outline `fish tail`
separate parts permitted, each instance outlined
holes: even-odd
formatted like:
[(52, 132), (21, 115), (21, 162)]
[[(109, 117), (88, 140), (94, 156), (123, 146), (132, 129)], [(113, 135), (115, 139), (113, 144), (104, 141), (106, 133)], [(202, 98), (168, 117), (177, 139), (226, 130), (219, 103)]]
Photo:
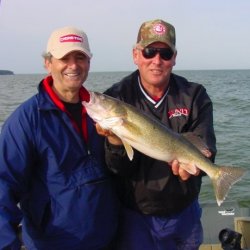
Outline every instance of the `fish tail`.
[(239, 167), (221, 166), (220, 165), (216, 174), (212, 179), (212, 181), (214, 188), (217, 204), (220, 206), (226, 197), (229, 191), (233, 184), (240, 180), (247, 171), (248, 170)]

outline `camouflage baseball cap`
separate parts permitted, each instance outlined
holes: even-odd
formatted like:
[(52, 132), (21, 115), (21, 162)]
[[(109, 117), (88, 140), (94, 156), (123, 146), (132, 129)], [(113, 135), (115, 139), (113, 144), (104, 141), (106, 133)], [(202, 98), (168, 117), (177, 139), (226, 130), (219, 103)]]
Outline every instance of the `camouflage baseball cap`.
[(176, 41), (175, 34), (175, 28), (171, 24), (159, 19), (148, 21), (147, 21), (142, 24), (139, 30), (137, 39), (137, 43), (141, 45), (144, 48), (151, 44), (152, 43), (157, 42), (161, 42), (166, 44), (175, 51), (175, 45)]

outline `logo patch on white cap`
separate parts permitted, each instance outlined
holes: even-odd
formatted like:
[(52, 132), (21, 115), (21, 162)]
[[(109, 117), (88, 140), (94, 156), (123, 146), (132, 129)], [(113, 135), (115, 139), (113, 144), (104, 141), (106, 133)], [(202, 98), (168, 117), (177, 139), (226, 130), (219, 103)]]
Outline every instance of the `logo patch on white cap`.
[(159, 23), (158, 23), (153, 26), (153, 30), (157, 35), (161, 35), (165, 34), (166, 30), (166, 27), (163, 25)]
[(81, 42), (79, 43), (83, 42), (83, 38), (81, 36), (73, 35), (75, 34), (70, 34), (68, 35), (67, 35), (60, 37), (60, 41), (61, 43), (68, 42)]

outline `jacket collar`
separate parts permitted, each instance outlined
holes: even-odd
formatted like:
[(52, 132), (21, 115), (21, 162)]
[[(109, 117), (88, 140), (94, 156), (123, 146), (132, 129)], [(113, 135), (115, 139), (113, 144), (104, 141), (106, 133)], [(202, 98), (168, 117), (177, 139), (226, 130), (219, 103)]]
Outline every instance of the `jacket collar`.
[[(52, 77), (51, 76), (47, 76), (41, 81), (38, 87), (39, 96), (38, 99), (39, 97), (38, 103), (39, 101), (39, 107), (42, 109), (56, 109), (56, 107), (65, 112), (67, 110), (66, 109), (63, 103), (52, 89), (53, 81)], [(88, 102), (90, 97), (89, 92), (82, 86), (80, 89), (79, 94), (81, 102), (82, 101), (86, 101)]]

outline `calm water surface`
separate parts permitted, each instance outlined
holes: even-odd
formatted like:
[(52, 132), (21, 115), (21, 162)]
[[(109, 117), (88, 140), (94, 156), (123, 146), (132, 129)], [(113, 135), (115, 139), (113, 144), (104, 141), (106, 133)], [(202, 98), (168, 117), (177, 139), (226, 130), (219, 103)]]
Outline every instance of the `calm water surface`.
[[(214, 123), (217, 140), (217, 146), (218, 152), (216, 158), (216, 164), (223, 165), (231, 165), (244, 167), (250, 169), (250, 89), (250, 70), (219, 70), (215, 71), (211, 70), (207, 71), (176, 71), (174, 72), (185, 77), (191, 81), (197, 82), (202, 84), (206, 87), (207, 91), (213, 102), (214, 106)], [(11, 112), (22, 102), (37, 92), (37, 85), (44, 75), (14, 75), (12, 76), (0, 76), (0, 127)], [(96, 72), (90, 74), (85, 86), (90, 90), (103, 91), (113, 83), (120, 80), (123, 76), (127, 75), (127, 72)], [(250, 206), (250, 196), (249, 192), (250, 182), (250, 174), (248, 173), (241, 181), (235, 184), (228, 194), (227, 201), (239, 201), (241, 205)], [(212, 186), (208, 177), (204, 177), (203, 182), (202, 191), (200, 197), (201, 204), (209, 202), (214, 203), (215, 199)]]

